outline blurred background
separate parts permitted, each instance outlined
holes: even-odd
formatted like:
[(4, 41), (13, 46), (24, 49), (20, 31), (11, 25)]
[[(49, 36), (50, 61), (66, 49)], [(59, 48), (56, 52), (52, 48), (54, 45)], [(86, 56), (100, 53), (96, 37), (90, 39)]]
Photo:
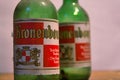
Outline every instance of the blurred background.
[[(91, 48), (92, 54), (91, 52), (92, 58), (92, 70), (120, 70), (120, 0), (79, 0), (80, 5), (88, 12), (90, 18), (91, 28)], [(13, 25), (13, 14), (15, 7), (20, 0), (0, 0), (0, 73), (12, 73), (13, 71), (13, 47), (12, 42), (13, 44), (11, 33), (12, 33)], [(51, 0), (58, 10), (62, 4), (62, 0)]]

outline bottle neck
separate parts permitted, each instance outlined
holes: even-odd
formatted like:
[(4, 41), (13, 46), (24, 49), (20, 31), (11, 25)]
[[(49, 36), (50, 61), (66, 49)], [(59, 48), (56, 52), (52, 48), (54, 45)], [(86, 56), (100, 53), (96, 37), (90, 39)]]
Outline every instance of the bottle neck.
[(78, 3), (78, 0), (63, 0), (63, 4), (72, 3)]

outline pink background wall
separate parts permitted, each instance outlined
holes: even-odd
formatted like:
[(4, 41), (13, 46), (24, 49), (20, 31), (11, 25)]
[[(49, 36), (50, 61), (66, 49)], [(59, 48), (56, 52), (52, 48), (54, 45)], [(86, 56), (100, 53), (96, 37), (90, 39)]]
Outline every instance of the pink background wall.
[[(79, 0), (79, 4), (80, 3), (82, 7), (84, 7), (87, 12), (88, 12), (91, 22), (91, 33), (92, 39), (91, 37), (92, 49), (92, 69), (95, 70), (120, 70), (120, 0)], [(12, 39), (11, 35), (12, 29), (12, 20), (13, 12), (15, 7), (19, 1), (20, 0), (0, 0), (0, 73), (5, 72), (13, 72), (13, 67), (12, 58), (13, 54), (12, 50)], [(51, 0), (55, 5), (57, 8), (58, 9), (62, 3), (62, 0)]]

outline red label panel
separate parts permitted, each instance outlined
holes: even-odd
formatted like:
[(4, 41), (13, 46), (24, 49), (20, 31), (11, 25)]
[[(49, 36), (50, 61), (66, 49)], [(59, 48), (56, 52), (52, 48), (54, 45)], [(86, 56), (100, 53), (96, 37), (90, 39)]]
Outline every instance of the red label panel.
[(44, 24), (41, 22), (22, 22), (18, 23), (15, 23), (14, 32), (14, 43), (17, 44), (21, 44), (19, 45), (23, 44), (25, 45), (28, 44), (34, 44), (38, 45), (39, 44), (43, 44), (43, 36), (44, 32), (43, 34), (43, 28)]
[(57, 45), (44, 45), (44, 60), (43, 58), (44, 62), (42, 63), (44, 63), (44, 67), (59, 67), (59, 46)]
[(60, 29), (60, 43), (74, 43), (75, 39), (74, 41), (74, 26), (70, 25), (67, 26), (66, 24), (66, 26), (62, 26), (58, 29)]
[(78, 43), (80, 44), (76, 44), (76, 61), (89, 60), (90, 60), (90, 44), (88, 43)]

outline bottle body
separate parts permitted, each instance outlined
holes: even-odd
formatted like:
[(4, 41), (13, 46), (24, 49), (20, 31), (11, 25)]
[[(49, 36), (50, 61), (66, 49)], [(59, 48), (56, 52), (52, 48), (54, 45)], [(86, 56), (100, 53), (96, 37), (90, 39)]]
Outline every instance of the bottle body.
[(63, 3), (62, 7), (58, 10), (59, 15), (60, 29), (59, 27), (60, 33), (60, 65), (61, 74), (60, 76), (61, 80), (88, 80), (90, 75), (91, 70), (90, 55), (90, 31), (89, 18), (87, 14), (84, 10), (84, 9), (79, 6), (78, 1), (79, 0), (64, 0)]
[[(22, 0), (17, 6), (14, 12), (14, 80), (54, 80), (52, 79), (58, 80), (59, 78), (59, 37), (58, 39), (59, 34), (58, 27), (57, 15), (56, 10), (53, 4), (48, 0)], [(55, 35), (52, 35), (53, 34)]]

